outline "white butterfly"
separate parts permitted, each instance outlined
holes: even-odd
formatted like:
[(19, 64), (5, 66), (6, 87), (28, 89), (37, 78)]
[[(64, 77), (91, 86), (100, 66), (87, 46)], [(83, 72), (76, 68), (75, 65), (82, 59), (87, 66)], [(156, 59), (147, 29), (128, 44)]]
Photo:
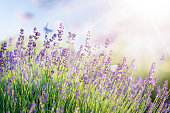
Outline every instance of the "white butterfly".
[(110, 70), (113, 72), (115, 72), (118, 67), (118, 65), (112, 65), (111, 67), (110, 65)]

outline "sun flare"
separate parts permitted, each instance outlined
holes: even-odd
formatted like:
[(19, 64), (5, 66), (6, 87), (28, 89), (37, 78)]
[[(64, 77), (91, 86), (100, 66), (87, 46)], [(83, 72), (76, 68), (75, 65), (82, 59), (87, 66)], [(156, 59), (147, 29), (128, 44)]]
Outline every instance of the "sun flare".
[(169, 4), (170, 6), (170, 0), (126, 0), (125, 3), (126, 6), (134, 12), (139, 15), (141, 16), (139, 17), (146, 18), (157, 21), (165, 21), (165, 18), (166, 20), (169, 16), (170, 18), (169, 13), (170, 15), (170, 9)]

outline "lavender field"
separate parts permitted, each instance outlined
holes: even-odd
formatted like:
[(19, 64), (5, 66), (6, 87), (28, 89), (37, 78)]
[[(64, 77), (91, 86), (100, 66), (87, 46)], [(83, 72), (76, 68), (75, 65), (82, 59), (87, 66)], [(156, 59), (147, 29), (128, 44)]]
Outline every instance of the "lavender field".
[[(76, 34), (69, 32), (67, 37), (63, 37), (63, 31), (64, 27), (60, 24), (58, 31), (51, 36), (51, 32), (49, 28), (44, 28), (45, 36), (42, 35), (37, 28), (33, 28), (33, 35), (26, 36), (24, 29), (20, 29), (20, 33), (16, 42), (12, 37), (7, 41), (2, 41), (1, 45), (0, 56), (0, 112), (3, 113), (66, 113), (166, 113), (170, 112), (170, 105), (168, 84), (168, 80), (158, 85), (158, 77), (155, 73), (156, 67), (157, 69), (156, 63), (153, 62), (148, 73), (147, 77), (142, 78), (142, 77), (135, 78), (135, 59), (129, 62), (125, 56), (121, 62), (115, 65), (111, 65), (112, 59), (112, 50), (106, 51), (104, 50), (108, 48), (110, 42), (109, 39), (105, 40), (105, 48), (95, 47), (90, 44), (91, 32), (87, 32), (85, 44), (80, 46), (80, 47), (77, 53), (74, 49), (74, 41), (76, 38)], [(40, 38), (45, 40), (40, 44)], [(155, 96), (152, 95), (154, 91), (156, 92)]]

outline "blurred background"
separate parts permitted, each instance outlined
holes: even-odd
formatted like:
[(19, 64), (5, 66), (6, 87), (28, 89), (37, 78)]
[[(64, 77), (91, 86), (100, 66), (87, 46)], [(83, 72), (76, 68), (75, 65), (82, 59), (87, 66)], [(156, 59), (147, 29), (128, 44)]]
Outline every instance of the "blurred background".
[(136, 60), (136, 76), (147, 76), (150, 67), (153, 61), (157, 63), (157, 70), (156, 75), (158, 75), (160, 82), (166, 79), (170, 80), (170, 13), (170, 0), (0, 0), (0, 41), (5, 40), (10, 37), (15, 37), (19, 32), (19, 28), (24, 28), (26, 35), (33, 34), (32, 32), (34, 27), (37, 27), (39, 31), (43, 34), (44, 33), (43, 28), (47, 23), (49, 28), (55, 31), (61, 21), (63, 24), (65, 29), (64, 30), (65, 36), (69, 31), (76, 34), (75, 48), (78, 49), (80, 45), (85, 43), (85, 40), (88, 29), (91, 31), (91, 40), (92, 44), (97, 44), (104, 45), (105, 39), (110, 38), (110, 44), (109, 49), (113, 49), (113, 60), (112, 65), (116, 64), (121, 61), (124, 56), (127, 56), (129, 63), (132, 59)]

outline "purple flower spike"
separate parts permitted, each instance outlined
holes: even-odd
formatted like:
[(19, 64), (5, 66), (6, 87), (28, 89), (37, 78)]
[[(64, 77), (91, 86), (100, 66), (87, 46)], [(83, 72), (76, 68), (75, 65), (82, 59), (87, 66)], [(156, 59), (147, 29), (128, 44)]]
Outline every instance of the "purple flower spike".
[(107, 37), (105, 44), (105, 48), (109, 48), (108, 47), (110, 43), (110, 39), (108, 38)]
[(37, 30), (37, 29), (35, 26), (34, 30), (34, 34)]
[(35, 107), (35, 101), (33, 100), (32, 104), (31, 102), (31, 106), (29, 112), (30, 113), (32, 113)]
[(58, 109), (57, 108), (56, 113), (60, 113), (60, 110)]
[(36, 47), (36, 43), (34, 41), (33, 43), (33, 47)]
[(36, 36), (40, 36), (40, 33), (38, 32), (35, 33)]
[(168, 80), (167, 80), (163, 82), (162, 87), (163, 90), (167, 90), (168, 88)]
[(116, 106), (113, 106), (112, 111), (113, 112), (115, 112), (116, 108)]
[(93, 113), (94, 111), (94, 109), (92, 109), (90, 113)]
[(152, 113), (154, 103), (153, 105), (152, 101), (149, 105), (149, 109), (148, 109), (147, 113)]
[(20, 33), (23, 34), (24, 34), (24, 29), (20, 29)]
[(51, 73), (54, 74), (54, 70), (52, 70)]

